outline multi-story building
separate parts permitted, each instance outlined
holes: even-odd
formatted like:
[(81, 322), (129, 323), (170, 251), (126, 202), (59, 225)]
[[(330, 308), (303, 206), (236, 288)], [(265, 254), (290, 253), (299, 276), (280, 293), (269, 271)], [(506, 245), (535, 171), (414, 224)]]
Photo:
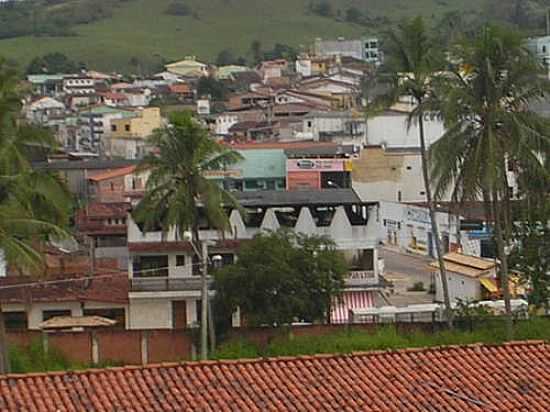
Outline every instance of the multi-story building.
[(349, 57), (375, 64), (381, 64), (381, 54), (379, 50), (379, 42), (377, 38), (367, 38), (347, 40), (341, 37), (336, 40), (323, 40), (319, 38), (315, 40), (314, 47), (314, 53), (316, 56), (327, 57), (335, 56), (344, 57)]
[(129, 116), (111, 121), (110, 145), (111, 155), (131, 159), (135, 159), (139, 158), (143, 155), (146, 144), (146, 138), (150, 136), (154, 131), (163, 125), (160, 109), (155, 107), (148, 107), (133, 112), (134, 116)]
[(111, 123), (118, 119), (130, 118), (136, 116), (135, 111), (120, 109), (105, 105), (101, 105), (84, 110), (79, 113), (79, 130), (76, 150), (81, 151), (87, 151), (95, 153), (106, 153), (111, 151), (110, 145)]
[[(345, 291), (341, 299), (334, 302), (331, 321), (338, 322), (346, 321), (349, 307), (365, 307), (374, 306), (379, 292), (384, 284), (378, 257), (377, 204), (362, 202), (352, 189), (333, 189), (333, 190), (292, 192), (268, 191), (235, 194), (240, 204), (247, 211), (243, 216), (238, 209), (228, 210), (232, 231), (221, 238), (219, 232), (202, 225), (200, 232), (200, 240), (209, 242), (208, 251), (210, 258), (218, 257), (225, 263), (232, 263), (240, 244), (249, 240), (261, 231), (285, 228), (309, 235), (322, 235), (330, 237), (349, 262), (350, 271), (345, 281)], [(130, 217), (128, 223), (128, 247), (130, 258), (128, 269), (130, 278), (129, 307), (129, 328), (172, 328), (192, 325), (199, 319), (200, 297), (200, 265), (193, 246), (189, 241), (177, 238), (174, 229), (167, 233), (142, 231)]]

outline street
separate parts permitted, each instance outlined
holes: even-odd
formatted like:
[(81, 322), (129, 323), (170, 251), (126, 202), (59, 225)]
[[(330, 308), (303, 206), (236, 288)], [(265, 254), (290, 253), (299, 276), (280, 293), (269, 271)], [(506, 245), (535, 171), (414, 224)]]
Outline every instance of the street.
[[(384, 278), (393, 283), (393, 294), (389, 290), (385, 295), (389, 305), (400, 306), (404, 306), (414, 304), (431, 303), (433, 300), (433, 295), (428, 293), (432, 280), (432, 276), (433, 272), (429, 270), (429, 264), (433, 259), (428, 257), (418, 256), (409, 254), (385, 247), (379, 250), (379, 256), (384, 259), (385, 269)], [(420, 281), (423, 284), (425, 291), (413, 291), (407, 290)]]

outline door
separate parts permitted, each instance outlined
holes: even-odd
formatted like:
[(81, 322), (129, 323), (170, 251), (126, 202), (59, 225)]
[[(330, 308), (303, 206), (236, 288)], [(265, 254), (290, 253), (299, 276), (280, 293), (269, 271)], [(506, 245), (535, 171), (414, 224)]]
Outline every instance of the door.
[(187, 328), (186, 300), (184, 300), (182, 301), (172, 301), (172, 312), (173, 328), (178, 329)]

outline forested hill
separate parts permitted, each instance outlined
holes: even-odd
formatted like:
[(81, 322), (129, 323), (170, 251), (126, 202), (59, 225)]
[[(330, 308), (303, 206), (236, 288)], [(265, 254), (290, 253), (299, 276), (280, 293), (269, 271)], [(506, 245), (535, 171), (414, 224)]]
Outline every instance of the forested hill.
[(351, 37), (366, 34), (379, 34), (404, 17), (423, 14), (431, 25), (449, 31), (464, 31), (483, 18), (491, 18), (536, 31), (544, 29), (544, 9), (550, 6), (550, 0), (255, 0), (18, 0), (0, 3), (0, 55), (17, 61), (22, 68), (34, 57), (51, 52), (62, 52), (72, 59), (103, 70), (146, 71), (159, 66), (163, 62), (191, 55), (213, 62), (220, 51), (225, 50), (236, 56), (249, 57), (251, 43), (257, 43), (267, 50), (277, 43), (288, 45), (298, 50), (308, 47), (315, 38)]

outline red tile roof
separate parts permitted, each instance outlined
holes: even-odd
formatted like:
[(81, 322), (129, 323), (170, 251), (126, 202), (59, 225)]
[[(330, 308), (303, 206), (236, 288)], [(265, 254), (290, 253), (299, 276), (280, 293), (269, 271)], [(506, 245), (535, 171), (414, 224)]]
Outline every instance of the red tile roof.
[[(0, 279), (0, 301), (7, 303), (23, 303), (28, 301), (37, 302), (78, 302), (87, 301), (113, 303), (128, 303), (129, 282), (127, 273), (116, 269), (100, 269), (95, 270), (97, 278), (88, 283), (84, 280), (73, 280), (69, 282), (47, 283), (87, 276), (86, 271), (75, 274), (68, 274), (61, 276), (51, 276), (39, 278), (24, 276), (13, 276)], [(0, 410), (4, 410), (1, 405), (0, 399)], [(32, 284), (34, 286), (22, 286)]]
[(0, 378), (0, 410), (30, 410), (41, 412), (56, 410), (77, 411), (89, 410), (104, 411), (377, 411), (440, 411), (467, 412), (550, 411), (550, 344), (540, 342), (519, 342), (498, 346), (471, 345), (473, 346), (376, 352), (348, 355), (326, 355), (250, 360), (196, 362), (51, 373), (44, 374), (8, 375)]

